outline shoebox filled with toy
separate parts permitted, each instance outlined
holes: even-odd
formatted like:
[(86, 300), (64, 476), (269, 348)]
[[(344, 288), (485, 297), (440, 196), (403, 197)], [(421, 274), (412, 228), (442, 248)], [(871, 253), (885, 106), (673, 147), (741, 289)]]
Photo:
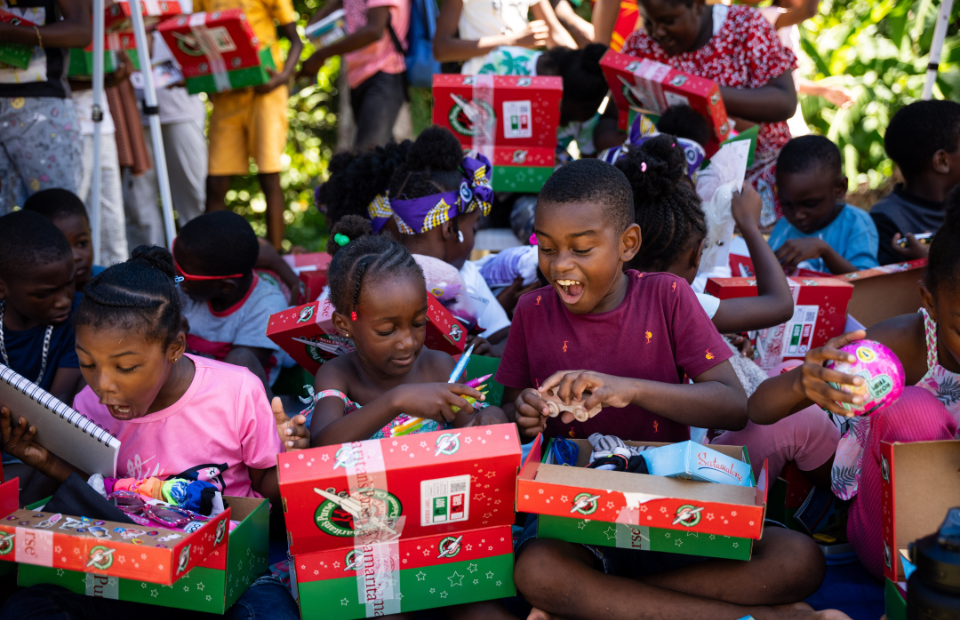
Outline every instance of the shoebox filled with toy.
[(225, 511), (202, 521), (193, 521), (184, 527), (155, 520), (146, 525), (97, 520), (78, 515), (71, 516), (45, 511), (43, 505), (17, 510), (18, 479), (0, 485), (4, 518), (0, 520), (0, 560), (19, 563), (18, 585), (24, 587), (40, 583), (51, 583), (80, 594), (223, 614), (267, 567), (268, 547), (268, 501), (255, 498), (223, 497)]
[(691, 442), (672, 444), (616, 441), (617, 446), (594, 447), (589, 440), (554, 438), (544, 445), (538, 436), (525, 462), (518, 480), (517, 511), (538, 514), (538, 536), (585, 544), (744, 560), (751, 557), (753, 542), (761, 537), (767, 494), (767, 475), (765, 462), (758, 480), (754, 480), (746, 448), (731, 446), (705, 446)]
[(347, 620), (513, 596), (513, 557), (511, 527), (515, 518), (514, 504), (521, 449), (515, 425), (504, 424), (415, 434), (316, 448), (279, 456), (280, 485), (290, 551), (303, 618), (333, 618)]
[(433, 76), (433, 123), (450, 129), (465, 149), (479, 151), (490, 159), (493, 166), (491, 182), (493, 190), (537, 193), (553, 171), (563, 85), (560, 77), (439, 74)]

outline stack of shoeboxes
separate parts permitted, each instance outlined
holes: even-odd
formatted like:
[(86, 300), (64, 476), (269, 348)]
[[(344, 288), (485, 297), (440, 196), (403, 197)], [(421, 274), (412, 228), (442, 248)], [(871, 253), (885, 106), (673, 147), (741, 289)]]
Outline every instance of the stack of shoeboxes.
[(705, 149), (708, 157), (712, 155), (723, 141), (730, 137), (730, 126), (718, 85), (713, 81), (679, 71), (665, 64), (652, 60), (618, 53), (611, 50), (604, 55), (600, 62), (601, 68), (611, 89), (618, 110), (620, 128), (626, 130), (633, 113), (643, 112), (658, 118), (668, 107), (676, 105), (688, 105), (708, 120), (714, 131), (713, 139), (706, 145)]
[(492, 186), (495, 191), (538, 193), (554, 168), (563, 84), (560, 77), (439, 74), (433, 76), (433, 123), (449, 129), (459, 140), (464, 149), (478, 151), (488, 157), (493, 165)]
[(161, 528), (150, 530), (125, 523), (92, 520), (79, 515), (70, 516), (45, 511), (42, 503), (18, 510), (18, 478), (0, 484), (0, 562), (19, 563), (17, 585), (24, 587), (42, 583), (54, 584), (81, 595), (223, 614), (268, 566), (268, 501), (256, 498), (224, 497), (227, 509), (194, 532)]
[(291, 558), (291, 571), (303, 619), (350, 620), (514, 596), (512, 535), (520, 446), (515, 425), (506, 424), (422, 433), (311, 449), (279, 455), (279, 478)]
[(158, 29), (181, 67), (188, 92), (194, 94), (201, 92), (213, 93), (257, 86), (269, 82), (270, 76), (269, 70), (277, 69), (270, 48), (261, 46), (242, 9), (232, 9), (209, 13), (201, 12), (164, 21)]

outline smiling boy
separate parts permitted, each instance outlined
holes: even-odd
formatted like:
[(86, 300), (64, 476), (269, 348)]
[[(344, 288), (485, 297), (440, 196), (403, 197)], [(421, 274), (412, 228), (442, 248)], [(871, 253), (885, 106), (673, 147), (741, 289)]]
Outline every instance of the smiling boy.
[(840, 152), (836, 145), (823, 136), (809, 135), (793, 139), (785, 145), (777, 160), (777, 191), (784, 216), (777, 222), (768, 240), (785, 270), (790, 273), (799, 267), (835, 274), (844, 274), (877, 266), (878, 235), (876, 226), (868, 213), (844, 202), (848, 181), (841, 171)]

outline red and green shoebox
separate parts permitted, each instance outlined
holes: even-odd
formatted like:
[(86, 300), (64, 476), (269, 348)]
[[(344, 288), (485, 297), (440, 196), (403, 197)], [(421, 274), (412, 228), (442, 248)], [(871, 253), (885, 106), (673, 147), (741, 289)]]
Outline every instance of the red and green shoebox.
[[(825, 345), (826, 341), (843, 333), (846, 322), (847, 307), (853, 292), (853, 285), (834, 277), (814, 278), (792, 278), (787, 278), (794, 301), (794, 314), (790, 321), (770, 329), (762, 330), (758, 338), (758, 348), (761, 358), (760, 364), (766, 371), (789, 359), (803, 359), (809, 350)], [(709, 278), (706, 287), (706, 293), (722, 299), (757, 296), (756, 277)]]
[(920, 283), (926, 275), (927, 259), (923, 258), (840, 275), (833, 276), (854, 286), (847, 313), (866, 327), (870, 327), (886, 319), (915, 312), (922, 304), (920, 296)]
[[(556, 465), (549, 446), (542, 452), (541, 435), (535, 441), (520, 473), (517, 488), (517, 511), (538, 514), (538, 536), (585, 544), (744, 560), (749, 560), (754, 540), (761, 537), (767, 494), (767, 470), (765, 462), (757, 484), (748, 487), (686, 480), (626, 472), (585, 469), (592, 448), (586, 440), (572, 439), (580, 447), (577, 467)], [(746, 448), (731, 446), (710, 446), (715, 450), (749, 464)], [(625, 442), (629, 445), (662, 446), (666, 443)]]
[(182, 69), (188, 92), (192, 94), (203, 92), (220, 92), (256, 86), (267, 82), (271, 78), (266, 69), (276, 70), (270, 47), (262, 48), (242, 9), (231, 9), (224, 11), (207, 13), (201, 12), (169, 19), (161, 23), (158, 30), (172, 51)]
[(302, 620), (352, 620), (515, 596), (513, 573), (514, 560), (510, 524), (501, 526), (401, 539), (379, 544), (362, 545), (300, 555), (293, 557)]
[[(23, 70), (28, 67), (34, 51), (34, 46), (25, 44), (13, 43), (2, 43), (0, 46), (0, 63), (5, 64)], [(32, 29), (36, 24), (15, 14), (4, 10), (0, 10), (0, 23), (23, 27)]]
[[(338, 335), (332, 320), (334, 309), (329, 299), (323, 299), (299, 306), (271, 315), (265, 334), (286, 352), (308, 372), (314, 375), (323, 363), (335, 356), (321, 348), (307, 343), (313, 342), (334, 347), (345, 344), (348, 340)], [(441, 303), (428, 293), (427, 331), (424, 345), (428, 348), (447, 352), (453, 355), (459, 355), (464, 351), (465, 330)]]
[(601, 68), (610, 87), (619, 112), (621, 129), (627, 130), (630, 109), (660, 116), (667, 108), (676, 105), (687, 105), (706, 118), (714, 129), (714, 137), (705, 149), (709, 158), (730, 135), (730, 126), (718, 84), (711, 80), (685, 73), (657, 61), (619, 53), (609, 50), (600, 61)]
[[(144, 22), (145, 28), (149, 29), (167, 18), (182, 14), (183, 10), (177, 0), (140, 0), (141, 12)], [(104, 9), (104, 24), (106, 32), (124, 32), (132, 35), (133, 26), (131, 20), (131, 10), (129, 2), (121, 0)]]
[(313, 253), (291, 254), (283, 256), (284, 260), (298, 276), (303, 285), (300, 302), (305, 303), (316, 300), (320, 295), (327, 282), (327, 271), (332, 258), (327, 252), (314, 252)]
[(471, 530), (511, 525), (514, 520), (514, 503), (521, 452), (515, 424), (462, 428), (315, 448), (278, 455), (279, 480), (290, 551), (294, 556), (355, 546), (361, 537), (373, 543), (376, 535), (407, 539), (427, 536), (459, 534)]
[[(538, 192), (553, 170), (563, 86), (561, 77), (438, 74), (433, 76), (433, 123), (449, 129), (466, 149), (478, 150), (490, 158), (494, 168), (491, 181), (494, 191)], [(494, 126), (490, 135), (483, 135), (481, 118), (494, 118)]]
[[(115, 556), (114, 566), (121, 564), (121, 558), (129, 558), (123, 563), (127, 568), (128, 577), (115, 576), (109, 569), (101, 573), (96, 567), (74, 566), (82, 570), (71, 570), (56, 566), (22, 563), (18, 567), (18, 585), (24, 587), (44, 583), (54, 584), (83, 595), (220, 614), (224, 613), (268, 567), (268, 502), (264, 499), (224, 497), (229, 506), (227, 519), (239, 520), (240, 524), (231, 532), (226, 528), (214, 530), (213, 541), (218, 536), (225, 539), (212, 547), (213, 551), (189, 564), (182, 576), (169, 585), (147, 578), (146, 563), (153, 559), (144, 560), (150, 539), (140, 546), (128, 545), (133, 548), (132, 555)], [(97, 539), (100, 546), (113, 548), (121, 545)], [(48, 515), (34, 505), (32, 513)], [(203, 549), (190, 549), (189, 555), (199, 554)]]
[(884, 593), (885, 611), (885, 616), (886, 620), (907, 620), (907, 612), (906, 608), (907, 592), (905, 582), (894, 582), (889, 579), (885, 579)]
[(909, 443), (881, 443), (880, 454), (882, 501), (881, 519), (883, 544), (884, 576), (895, 584), (905, 582), (906, 578), (901, 560), (911, 543), (938, 531), (948, 510), (956, 505), (960, 493), (960, 439)]

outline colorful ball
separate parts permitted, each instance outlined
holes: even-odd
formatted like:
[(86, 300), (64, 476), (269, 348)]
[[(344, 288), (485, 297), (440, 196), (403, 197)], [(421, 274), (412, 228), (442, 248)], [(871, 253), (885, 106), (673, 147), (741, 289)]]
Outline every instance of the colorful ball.
[(875, 413), (898, 399), (902, 393), (905, 383), (903, 367), (897, 356), (889, 349), (879, 342), (868, 340), (860, 340), (849, 343), (839, 350), (853, 355), (855, 359), (853, 363), (833, 361), (827, 362), (826, 367), (842, 373), (862, 377), (865, 383), (860, 386), (841, 385), (830, 381), (831, 386), (844, 392), (861, 396), (864, 401), (859, 405), (848, 403), (840, 403), (845, 409), (856, 415), (866, 415)]

